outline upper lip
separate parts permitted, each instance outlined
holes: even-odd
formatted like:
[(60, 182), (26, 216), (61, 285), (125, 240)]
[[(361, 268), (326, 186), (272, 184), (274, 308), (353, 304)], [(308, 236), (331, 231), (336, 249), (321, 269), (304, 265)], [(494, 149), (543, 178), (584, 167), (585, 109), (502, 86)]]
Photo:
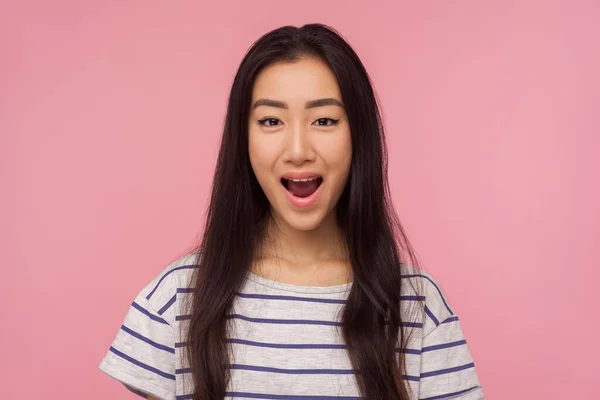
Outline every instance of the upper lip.
[(294, 179), (303, 179), (314, 178), (318, 178), (322, 177), (321, 175), (316, 173), (310, 172), (289, 172), (285, 174), (284, 174), (282, 178), (287, 180)]

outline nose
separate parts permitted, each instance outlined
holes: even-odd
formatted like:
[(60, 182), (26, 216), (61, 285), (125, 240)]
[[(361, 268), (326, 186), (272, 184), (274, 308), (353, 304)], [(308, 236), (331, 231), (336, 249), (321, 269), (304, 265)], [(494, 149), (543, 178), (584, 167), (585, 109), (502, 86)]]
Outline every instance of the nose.
[(284, 156), (284, 161), (292, 163), (299, 166), (305, 163), (314, 161), (315, 157), (315, 153), (309, 130), (300, 123), (295, 123), (288, 131)]

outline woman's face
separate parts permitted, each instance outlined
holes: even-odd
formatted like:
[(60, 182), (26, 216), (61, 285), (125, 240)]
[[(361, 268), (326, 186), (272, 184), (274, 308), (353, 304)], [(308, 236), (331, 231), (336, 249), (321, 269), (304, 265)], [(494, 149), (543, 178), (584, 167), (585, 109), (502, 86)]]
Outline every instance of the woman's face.
[(249, 154), (252, 167), (257, 179), (270, 203), (275, 216), (295, 229), (306, 231), (318, 227), (327, 216), (331, 215), (340, 197), (347, 180), (351, 161), (351, 142), (350, 129), (336, 78), (325, 63), (315, 58), (307, 58), (294, 62), (278, 62), (267, 67), (257, 76), (253, 89), (249, 125)]

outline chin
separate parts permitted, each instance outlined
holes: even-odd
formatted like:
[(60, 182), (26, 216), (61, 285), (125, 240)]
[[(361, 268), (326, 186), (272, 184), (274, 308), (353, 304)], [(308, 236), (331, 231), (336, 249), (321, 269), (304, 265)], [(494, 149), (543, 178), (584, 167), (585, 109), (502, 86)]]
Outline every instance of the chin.
[(305, 215), (289, 212), (279, 215), (280, 219), (287, 225), (292, 229), (300, 231), (311, 231), (319, 227), (324, 221), (326, 216), (320, 212), (316, 212)]

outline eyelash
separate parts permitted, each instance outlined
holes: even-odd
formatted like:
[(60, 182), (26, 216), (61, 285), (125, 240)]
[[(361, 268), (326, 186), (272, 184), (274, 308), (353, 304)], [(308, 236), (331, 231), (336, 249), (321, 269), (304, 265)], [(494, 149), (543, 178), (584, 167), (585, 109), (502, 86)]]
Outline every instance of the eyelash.
[[(315, 122), (320, 121), (326, 121), (326, 125), (317, 125), (320, 126), (324, 126), (324, 127), (336, 125), (339, 121), (339, 119), (336, 119), (324, 117), (316, 120)], [(259, 124), (266, 127), (275, 127), (279, 125), (270, 125), (266, 124), (266, 122), (271, 121), (276, 121), (280, 122), (280, 120), (276, 118), (271, 117), (267, 117), (258, 121)]]

